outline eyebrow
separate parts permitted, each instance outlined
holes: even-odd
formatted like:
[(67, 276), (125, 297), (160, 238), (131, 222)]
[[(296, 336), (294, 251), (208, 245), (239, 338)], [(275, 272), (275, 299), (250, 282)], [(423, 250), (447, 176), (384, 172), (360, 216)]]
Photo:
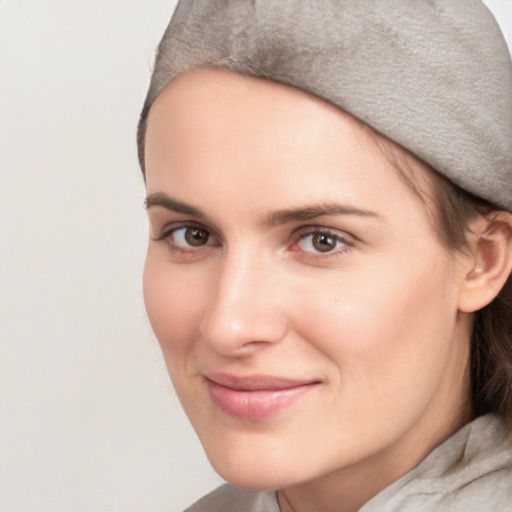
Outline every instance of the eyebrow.
[(345, 215), (368, 217), (373, 217), (377, 218), (381, 215), (371, 211), (354, 207), (354, 206), (335, 203), (328, 203), (326, 204), (319, 204), (296, 208), (280, 210), (269, 214), (267, 218), (266, 223), (271, 226), (275, 226), (295, 221), (308, 221), (322, 216)]
[[(323, 216), (344, 215), (380, 218), (379, 214), (365, 209), (361, 209), (350, 205), (335, 203), (323, 203), (294, 208), (274, 211), (267, 215), (263, 224), (273, 227), (292, 222), (302, 222), (314, 219)], [(155, 207), (161, 207), (170, 211), (190, 215), (200, 219), (208, 219), (207, 215), (199, 209), (184, 202), (175, 199), (162, 192), (157, 192), (148, 196), (145, 201), (146, 210)]]
[(202, 211), (195, 207), (181, 201), (172, 198), (166, 194), (159, 192), (158, 193), (150, 194), (145, 201), (145, 206), (148, 210), (154, 207), (161, 207), (170, 211), (190, 215), (202, 219), (206, 219), (207, 217)]

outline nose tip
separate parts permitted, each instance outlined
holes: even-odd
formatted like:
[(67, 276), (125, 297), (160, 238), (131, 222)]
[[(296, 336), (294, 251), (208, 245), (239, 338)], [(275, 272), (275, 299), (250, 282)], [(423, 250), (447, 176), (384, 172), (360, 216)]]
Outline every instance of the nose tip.
[(201, 332), (208, 344), (212, 346), (216, 351), (225, 355), (240, 355), (278, 342), (284, 338), (287, 330), (285, 318), (279, 311), (273, 311), (269, 308), (261, 309), (253, 302), (248, 306), (240, 302), (228, 305), (227, 301), (217, 300), (215, 306), (210, 309), (205, 317), (201, 326)]
[(241, 355), (265, 346), (279, 342), (285, 337), (288, 327), (286, 317), (275, 286), (269, 287), (264, 285), (266, 280), (264, 276), (248, 272), (246, 267), (244, 272), (233, 273), (225, 272), (220, 278), (215, 291), (204, 315), (200, 328), (201, 333), (207, 343), (220, 353), (233, 356)]
[(283, 338), (286, 332), (285, 323), (269, 314), (255, 314), (254, 311), (246, 313), (242, 319), (239, 314), (236, 319), (228, 319), (229, 312), (224, 309), (221, 313), (219, 310), (215, 316), (211, 315), (203, 322), (202, 329), (202, 334), (209, 344), (215, 348), (215, 350), (226, 355), (234, 355), (278, 342)]

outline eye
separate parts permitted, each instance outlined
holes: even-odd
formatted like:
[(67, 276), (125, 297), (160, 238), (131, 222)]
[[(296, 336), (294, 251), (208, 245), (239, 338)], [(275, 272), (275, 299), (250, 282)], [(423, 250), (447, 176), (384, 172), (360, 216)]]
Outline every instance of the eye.
[(188, 227), (182, 227), (172, 230), (170, 236), (174, 244), (184, 248), (189, 247), (200, 247), (206, 245), (210, 242), (211, 235), (206, 229), (194, 226), (190, 226)]
[(351, 245), (348, 241), (339, 235), (331, 232), (321, 230), (323, 231), (314, 231), (301, 235), (296, 245), (299, 250), (312, 253), (322, 253), (337, 252), (341, 249), (346, 248)]
[(216, 239), (208, 229), (204, 227), (196, 225), (185, 225), (181, 224), (168, 227), (162, 234), (154, 238), (155, 241), (163, 241), (172, 252), (189, 252), (198, 250), (205, 246), (216, 244)]

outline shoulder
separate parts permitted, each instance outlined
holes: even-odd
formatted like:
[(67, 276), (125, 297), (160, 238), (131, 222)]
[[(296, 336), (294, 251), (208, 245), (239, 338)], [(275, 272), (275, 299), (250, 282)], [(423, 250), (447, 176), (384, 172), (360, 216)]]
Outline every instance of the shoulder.
[(279, 512), (279, 508), (275, 496), (275, 492), (254, 492), (244, 491), (227, 484), (225, 484), (215, 490), (202, 498), (184, 512)]
[(418, 486), (412, 491), (404, 489), (405, 492), (399, 493), (386, 504), (386, 508), (369, 508), (367, 512), (391, 512), (397, 510), (408, 512), (510, 512), (512, 501), (512, 468), (494, 468), (488, 473), (476, 476), (471, 481), (461, 482), (460, 486), (451, 486), (448, 480), (445, 489), (440, 489), (436, 482), (430, 487), (426, 481), (422, 487)]
[(500, 419), (493, 415), (488, 415), (479, 418), (465, 427), (437, 448), (416, 468), (383, 491), (362, 508), (361, 512), (389, 512), (397, 510), (405, 512), (467, 512), (471, 511), (492, 512), (507, 512), (511, 511), (512, 495), (512, 446)]

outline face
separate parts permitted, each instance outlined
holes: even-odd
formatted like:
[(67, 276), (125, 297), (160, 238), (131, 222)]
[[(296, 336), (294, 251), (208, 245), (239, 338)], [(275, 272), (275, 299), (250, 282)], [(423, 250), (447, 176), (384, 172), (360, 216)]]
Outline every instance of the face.
[(146, 165), (150, 238), (144, 277), (145, 304), (176, 392), (214, 467), (229, 482), (248, 489), (285, 488), (342, 472), (372, 471), (389, 475), (415, 464), (461, 422), (461, 405), (467, 398), (468, 333), (457, 307), (461, 269), (438, 241), (423, 203), (411, 192), (359, 122), (335, 108), (294, 89), (224, 71), (203, 69), (190, 72), (173, 81), (155, 102), (150, 113), (146, 141)]

